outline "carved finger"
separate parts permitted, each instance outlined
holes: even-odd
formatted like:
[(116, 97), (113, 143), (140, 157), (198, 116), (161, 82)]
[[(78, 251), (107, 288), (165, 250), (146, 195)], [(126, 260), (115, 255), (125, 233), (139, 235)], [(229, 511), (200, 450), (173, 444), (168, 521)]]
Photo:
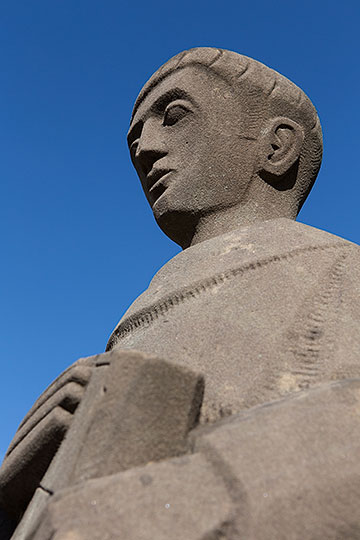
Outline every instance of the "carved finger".
[(55, 394), (54, 394), (38, 408), (34, 412), (28, 419), (25, 424), (22, 425), (16, 433), (6, 453), (6, 458), (10, 455), (13, 450), (23, 441), (39, 422), (49, 414), (54, 409), (58, 406), (73, 414), (81, 399), (85, 390), (84, 386), (74, 382), (69, 382), (64, 386), (57, 390)]
[(70, 382), (74, 382), (82, 386), (86, 386), (91, 376), (92, 371), (91, 367), (80, 365), (76, 365), (71, 367), (59, 376), (41, 395), (27, 414), (22, 421), (18, 429), (19, 431), (29, 419), (42, 405), (64, 386)]

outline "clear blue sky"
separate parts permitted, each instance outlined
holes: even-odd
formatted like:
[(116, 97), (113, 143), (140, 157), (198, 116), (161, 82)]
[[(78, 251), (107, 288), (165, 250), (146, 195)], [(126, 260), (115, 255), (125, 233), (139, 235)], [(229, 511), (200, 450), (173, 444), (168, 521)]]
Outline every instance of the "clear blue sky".
[(37, 397), (56, 376), (79, 357), (102, 352), (111, 331), (133, 299), (146, 288), (151, 276), (180, 249), (164, 236), (155, 224), (129, 160), (125, 137), (133, 102), (142, 85), (158, 66), (181, 50), (196, 46), (213, 46), (230, 49), (254, 57), (286, 75), (306, 91), (318, 109), (323, 126), (325, 149), (323, 165), (316, 185), (300, 216), (302, 221), (360, 243), (359, 196), (359, 51), (360, 5), (358, 1), (313, 0), (265, 2), (183, 0), (177, 3), (168, 1), (62, 0), (3, 0), (0, 7), (1, 79), (0, 83), (1, 183), (0, 350), (1, 354), (0, 431), (0, 459), (4, 453), (19, 422)]

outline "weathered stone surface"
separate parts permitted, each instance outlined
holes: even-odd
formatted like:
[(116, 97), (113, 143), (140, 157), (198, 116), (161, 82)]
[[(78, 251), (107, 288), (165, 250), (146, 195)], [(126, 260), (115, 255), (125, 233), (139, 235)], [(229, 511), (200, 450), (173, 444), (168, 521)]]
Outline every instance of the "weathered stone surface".
[[(360, 387), (360, 262), (358, 246), (337, 237), (294, 222), (317, 176), (321, 161), (322, 135), (317, 112), (304, 92), (278, 73), (249, 58), (219, 49), (201, 48), (183, 52), (161, 67), (144, 87), (135, 103), (128, 139), (131, 157), (159, 227), (185, 249), (158, 272), (147, 290), (131, 306), (111, 336), (106, 354), (80, 360), (45, 392), (24, 421), (9, 450), (0, 475), (0, 505), (5, 511), (5, 527), (10, 514), (16, 521), (28, 505), (12, 540), (155, 538), (281, 540), (360, 539), (359, 397)], [(194, 451), (184, 459), (176, 456)]]
[(243, 521), (243, 508), (239, 507), (241, 528), (239, 538), (288, 540), (313, 539), (356, 539), (360, 539), (360, 482), (359, 465), (360, 443), (360, 379), (339, 382), (294, 394), (283, 400), (258, 407), (229, 419), (228, 423), (197, 437), (196, 449), (205, 453), (218, 471), (222, 471), (229, 482), (241, 482), (247, 505), (247, 522)]
[(156, 274), (149, 287), (131, 306), (112, 334), (107, 349), (139, 349), (206, 373), (206, 385), (200, 422), (206, 423), (317, 383), (360, 375), (358, 356), (360, 313), (360, 259), (358, 247), (337, 237), (293, 221), (315, 180), (321, 160), (322, 140), (320, 123), (315, 109), (303, 91), (279, 74), (251, 59), (228, 51), (206, 48), (187, 51), (170, 60), (146, 83), (135, 104), (128, 137), (131, 157), (155, 217), (163, 231), (186, 249), (171, 260)]
[(90, 481), (86, 484), (65, 491), (56, 496), (49, 506), (39, 529), (32, 538), (38, 540), (47, 540), (54, 537), (58, 540), (74, 538), (88, 540), (123, 539), (150, 540), (156, 539), (195, 540), (209, 537), (217, 531), (229, 517), (232, 507), (231, 500), (223, 484), (203, 457), (199, 455), (177, 458), (158, 464), (150, 464), (144, 467), (132, 469), (121, 474)]
[(196, 429), (193, 433), (195, 454), (157, 464), (151, 464), (119, 474), (88, 482), (63, 491), (53, 498), (33, 539), (40, 540), (76, 538), (90, 540), (119, 539), (192, 539), (217, 538), (253, 540), (354, 539), (360, 539), (360, 477), (358, 473), (358, 458), (360, 450), (360, 379), (320, 386), (315, 389), (302, 391), (292, 396), (232, 417), (213, 426)]
[(137, 299), (124, 316), (109, 342), (109, 348), (135, 348), (164, 357), (175, 363), (193, 368), (206, 374), (205, 396), (201, 414), (201, 423), (212, 422), (222, 417), (320, 382), (360, 376), (359, 352), (360, 348), (360, 259), (358, 246), (330, 234), (287, 219), (278, 219), (246, 227), (208, 240), (187, 249), (173, 258), (154, 277), (148, 289)]
[(17, 432), (7, 451), (3, 464), (0, 470), (0, 506), (5, 510), (16, 520), (25, 510), (42, 478), (60, 445), (71, 422), (72, 416), (80, 401), (91, 374), (89, 367), (77, 364), (59, 376), (39, 398), (21, 423)]
[(183, 366), (176, 366), (155, 357), (131, 351), (122, 351), (102, 356), (109, 364), (104, 377), (101, 397), (94, 401), (93, 410), (84, 412), (87, 417), (90, 413), (92, 417), (71, 478), (71, 483), (77, 483), (85, 479), (108, 475), (145, 463), (184, 453), (188, 449), (187, 438), (188, 432), (197, 424), (203, 395), (203, 378)]
[[(69, 429), (65, 441), (49, 466), (49, 460), (38, 460), (44, 466), (42, 473), (31, 479), (31, 497), (38, 486), (42, 489), (34, 497), (24, 519), (30, 528), (36, 523), (43, 505), (48, 502), (43, 493), (52, 494), (64, 487), (77, 484), (87, 479), (113, 474), (144, 463), (183, 454), (188, 451), (187, 432), (197, 425), (203, 394), (203, 377), (183, 367), (170, 364), (153, 356), (133, 351), (113, 352), (79, 360), (62, 379), (73, 381), (73, 373), (92, 369), (92, 376), (73, 423), (58, 422), (62, 429)], [(5, 463), (4, 472), (6, 490), (2, 493), (11, 495), (12, 505), (19, 499), (22, 503), (23, 492), (28, 496), (22, 507), (29, 503), (29, 496), (26, 490), (21, 491), (21, 484), (15, 479), (5, 477), (6, 472), (20, 471), (25, 479), (28, 472), (23, 463), (16, 468), (12, 462), (8, 470)], [(33, 459), (47, 451), (49, 438), (55, 444), (57, 440), (50, 429), (48, 437), (40, 422), (32, 431), (37, 433), (37, 428), (43, 436), (34, 442), (32, 438), (27, 444), (27, 458), (31, 466)], [(34, 407), (35, 415), (44, 404), (53, 401), (57, 391), (62, 399), (54, 402), (62, 402), (64, 381), (60, 378), (51, 389), (47, 390)], [(58, 414), (62, 409), (57, 406), (50, 412)], [(53, 418), (51, 414), (44, 418)]]
[(182, 52), (159, 69), (141, 91), (135, 103), (128, 138), (131, 157), (157, 222), (166, 234), (185, 248), (244, 226), (281, 217), (295, 218), (314, 182), (321, 163), (322, 145), (322, 133), (316, 110), (304, 92), (280, 74), (250, 58), (220, 49), (198, 48)]

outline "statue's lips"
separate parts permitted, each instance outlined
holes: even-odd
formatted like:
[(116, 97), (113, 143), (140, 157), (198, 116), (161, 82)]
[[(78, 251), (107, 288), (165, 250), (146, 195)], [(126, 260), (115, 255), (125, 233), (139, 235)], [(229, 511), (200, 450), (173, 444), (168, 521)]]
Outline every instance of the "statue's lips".
[(153, 203), (160, 197), (165, 190), (167, 186), (164, 184), (164, 180), (169, 176), (173, 169), (159, 169), (150, 172), (147, 177), (146, 180), (148, 192), (151, 197)]

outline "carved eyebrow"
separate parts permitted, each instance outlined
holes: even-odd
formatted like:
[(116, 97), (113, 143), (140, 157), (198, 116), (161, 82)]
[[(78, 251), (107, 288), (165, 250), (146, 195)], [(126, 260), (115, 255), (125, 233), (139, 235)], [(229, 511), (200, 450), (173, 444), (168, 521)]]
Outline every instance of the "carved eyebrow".
[[(195, 106), (197, 106), (190, 94), (180, 88), (176, 87), (161, 95), (151, 106), (145, 116), (145, 120), (148, 113), (162, 114), (165, 110), (167, 106), (173, 101), (180, 99), (185, 99), (191, 102)], [(134, 140), (140, 137), (144, 121), (144, 119), (141, 119), (132, 126), (131, 125), (127, 137), (128, 145), (130, 146)]]
[(153, 104), (150, 109), (152, 112), (159, 113), (163, 113), (168, 104), (172, 102), (179, 99), (184, 99), (189, 101), (195, 105), (192, 98), (186, 91), (176, 87), (166, 92), (157, 99)]

